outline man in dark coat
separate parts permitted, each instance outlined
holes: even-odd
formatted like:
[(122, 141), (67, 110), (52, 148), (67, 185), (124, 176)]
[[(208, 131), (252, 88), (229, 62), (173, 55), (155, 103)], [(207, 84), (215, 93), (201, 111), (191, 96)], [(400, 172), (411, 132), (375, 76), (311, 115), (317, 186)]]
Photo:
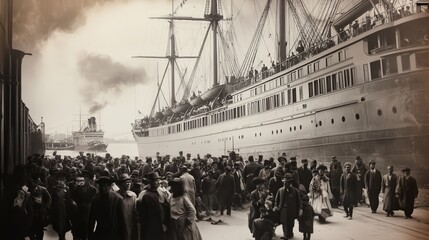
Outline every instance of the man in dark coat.
[(254, 161), (253, 155), (248, 157), (249, 162), (250, 163), (246, 165), (243, 170), (243, 177), (245, 178), (246, 186), (246, 190), (247, 194), (250, 194), (255, 188), (256, 187), (252, 185), (252, 182), (253, 178), (257, 176), (262, 168), (262, 166)]
[(75, 205), (75, 211), (72, 220), (72, 229), (73, 239), (78, 240), (86, 240), (88, 237), (88, 228), (89, 220), (91, 205), (93, 199), (97, 193), (96, 188), (90, 184), (90, 179), (92, 179), (93, 175), (84, 169), (84, 172), (77, 175), (76, 180), (77, 186), (73, 189), (72, 194), (73, 205)]
[(371, 169), (366, 172), (364, 180), (367, 193), (370, 202), (370, 206), (372, 211), (372, 213), (376, 213), (379, 203), (379, 196), (381, 189), (382, 176), (379, 170), (375, 169), (376, 162), (372, 159), (369, 163), (370, 168)]
[(393, 166), (388, 166), (387, 169), (387, 174), (383, 176), (382, 181), (383, 203), (383, 209), (386, 213), (386, 217), (393, 216), (394, 214), (394, 210), (398, 210), (399, 209), (399, 205), (398, 200), (395, 196), (395, 192), (398, 180), (398, 179), (397, 175), (393, 173), (394, 169)]
[(284, 187), (280, 188), (275, 198), (274, 209), (272, 209), (276, 211), (280, 211), (280, 221), (282, 225), (283, 231), (283, 235), (282, 239), (288, 239), (293, 237), (293, 230), (295, 219), (302, 215), (302, 203), (300, 194), (298, 189), (297, 189), (292, 186), (292, 182), (294, 181), (294, 176), (290, 173), (286, 173), (284, 177)]
[(225, 167), (225, 173), (221, 174), (218, 179), (216, 183), (216, 189), (218, 193), (220, 209), (220, 213), (222, 216), (225, 209), (225, 207), (227, 211), (227, 215), (230, 216), (231, 214), (231, 210), (232, 202), (235, 190), (235, 183), (233, 175), (231, 173), (232, 170), (230, 166)]
[(339, 168), (342, 175), (343, 171), (341, 166), (341, 162), (338, 161), (335, 155), (331, 157), (331, 161), (329, 169), (331, 172), (334, 168), (335, 164), (338, 164), (339, 166)]
[(328, 176), (329, 178), (331, 190), (333, 195), (333, 199), (331, 200), (331, 204), (333, 208), (337, 208), (340, 203), (341, 205), (340, 188), (340, 180), (343, 172), (341, 168), (341, 166), (339, 162), (335, 162), (332, 169), (330, 171)]
[(162, 206), (160, 202), (160, 196), (157, 190), (160, 184), (159, 181), (160, 178), (157, 172), (152, 172), (147, 175), (147, 179), (149, 183), (149, 187), (147, 189), (143, 194), (141, 201), (137, 203), (137, 209), (139, 217), (139, 221), (141, 225), (141, 240), (160, 240), (164, 239), (163, 226), (166, 222), (165, 216), (163, 214)]
[(235, 162), (234, 165), (234, 173), (233, 171), (235, 189), (234, 196), (234, 202), (233, 204), (235, 208), (240, 209), (242, 208), (242, 196), (245, 189), (245, 180), (244, 180), (242, 171), (240, 168), (240, 164), (239, 162)]
[(308, 191), (309, 193), (309, 186), (313, 176), (311, 171), (308, 167), (308, 160), (306, 159), (302, 159), (302, 166), (298, 168), (299, 183), (300, 182), (305, 188), (307, 193)]
[(351, 171), (351, 163), (348, 162), (344, 164), (345, 169), (345, 173), (341, 176), (340, 183), (340, 194), (342, 194), (342, 204), (346, 213), (345, 217), (351, 220), (353, 215), (353, 208), (356, 203), (357, 203), (358, 199), (356, 196), (357, 190), (355, 189), (359, 188), (356, 175), (352, 172)]
[[(91, 205), (88, 229), (88, 240), (115, 240), (128, 239), (127, 228), (125, 218), (123, 201), (122, 197), (112, 191), (111, 186), (113, 180), (110, 176), (102, 175), (97, 181), (100, 191), (94, 198)], [(94, 229), (96, 223), (96, 229)]]
[(418, 195), (418, 189), (416, 179), (410, 176), (410, 168), (406, 168), (402, 170), (403, 174), (403, 176), (399, 178), (397, 187), (396, 188), (396, 197), (397, 197), (399, 201), (399, 205), (404, 211), (405, 215), (405, 219), (412, 218), (412, 214), (414, 209), (414, 202)]
[(257, 177), (253, 179), (252, 184), (257, 188), (251, 192), (250, 197), (250, 211), (248, 217), (248, 226), (251, 233), (253, 233), (253, 224), (254, 220), (260, 217), (260, 209), (264, 207), (265, 201), (269, 194), (269, 193), (265, 185), (265, 179), (258, 177)]
[(364, 181), (364, 177), (367, 171), (367, 167), (366, 166), (363, 162), (360, 156), (357, 156), (355, 162), (355, 164), (352, 170), (352, 172), (356, 175), (357, 179), (357, 183), (358, 187), (356, 189), (356, 193), (357, 201), (358, 201), (356, 204), (360, 202), (361, 203), (363, 202), (362, 193), (362, 191), (365, 187)]

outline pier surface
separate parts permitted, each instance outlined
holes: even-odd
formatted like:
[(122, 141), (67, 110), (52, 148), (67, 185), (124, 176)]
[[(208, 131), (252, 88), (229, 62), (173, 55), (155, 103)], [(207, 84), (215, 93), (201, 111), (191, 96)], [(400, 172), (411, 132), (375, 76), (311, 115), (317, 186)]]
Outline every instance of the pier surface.
[[(376, 214), (372, 214), (370, 208), (364, 204), (355, 208), (353, 220), (349, 220), (343, 217), (345, 215), (342, 209), (334, 209), (334, 215), (328, 218), (326, 224), (320, 224), (316, 218), (314, 218), (314, 232), (311, 237), (312, 240), (322, 240), (326, 239), (335, 240), (367, 240), (378, 239), (401, 240), (410, 240), (429, 239), (429, 189), (419, 189), (419, 196), (416, 200), (416, 207), (414, 211), (412, 219), (405, 219), (403, 211), (395, 211), (395, 216), (387, 218), (382, 210), (382, 201)], [(248, 207), (240, 211), (232, 211), (232, 216), (221, 216), (218, 214), (211, 217), (214, 221), (221, 219), (223, 223), (213, 225), (207, 221), (200, 221), (197, 223), (202, 236), (204, 240), (253, 240), (252, 236), (248, 228), (247, 218), (249, 210)], [(51, 240), (59, 239), (50, 224), (46, 233), (44, 239)], [(295, 220), (294, 235), (293, 239), (300, 240), (304, 238), (298, 229), (298, 222)], [(281, 225), (276, 228), (276, 232), (275, 240), (279, 240), (282, 235), (282, 228)], [(69, 231), (66, 236), (67, 240), (73, 240), (72, 235)]]

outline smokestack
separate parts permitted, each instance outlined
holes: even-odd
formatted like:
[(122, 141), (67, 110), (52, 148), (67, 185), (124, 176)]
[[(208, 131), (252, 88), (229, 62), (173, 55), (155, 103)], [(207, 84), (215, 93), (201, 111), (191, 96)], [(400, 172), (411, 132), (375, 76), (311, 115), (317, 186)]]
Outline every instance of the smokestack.
[(88, 120), (88, 127), (91, 131), (92, 127), (92, 122), (90, 117)]
[(96, 118), (95, 117), (91, 117), (93, 130), (95, 131), (97, 128), (96, 122)]

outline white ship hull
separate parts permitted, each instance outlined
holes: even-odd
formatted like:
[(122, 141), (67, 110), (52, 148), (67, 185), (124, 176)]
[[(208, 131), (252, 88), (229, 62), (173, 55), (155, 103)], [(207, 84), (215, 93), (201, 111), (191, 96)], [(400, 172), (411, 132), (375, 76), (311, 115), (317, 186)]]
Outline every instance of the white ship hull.
[[(417, 25), (429, 19), (429, 14), (423, 13), (378, 27), (338, 45), (268, 78), (233, 93), (233, 102), (213, 111), (179, 122), (148, 129), (147, 135), (141, 134), (145, 129), (133, 128), (140, 156), (154, 156), (156, 152), (166, 155), (177, 156), (179, 151), (202, 156), (209, 153), (214, 156), (227, 155), (229, 151), (234, 151), (245, 158), (250, 155), (263, 155), (265, 159), (272, 157), (276, 158), (284, 152), (289, 156), (298, 155), (298, 158), (316, 159), (320, 162), (328, 162), (333, 154), (342, 162), (353, 161), (358, 154), (367, 162), (371, 159), (377, 160), (377, 167), (383, 171), (387, 165), (393, 165), (398, 170), (405, 166), (410, 167), (418, 173), (425, 182), (429, 182), (428, 174), (423, 174), (429, 167), (427, 160), (429, 153), (429, 65), (423, 61), (421, 55), (429, 57), (429, 46), (426, 44), (404, 48), (398, 42), (392, 51), (381, 48), (369, 49), (368, 42), (378, 34), (415, 20)], [(350, 69), (354, 84), (328, 93), (326, 84), (320, 86), (326, 90), (317, 96), (310, 96), (310, 83), (329, 76)], [(282, 96), (273, 107), (273, 103), (263, 111), (252, 112), (255, 101), (264, 99), (262, 107), (266, 104), (265, 99), (274, 95)], [(305, 74), (306, 68), (316, 62), (320, 61), (320, 68)], [(383, 61), (390, 58), (398, 64), (396, 72)], [(230, 117), (220, 121), (215, 113), (229, 111)], [(305, 73), (289, 81), (289, 74), (297, 73), (302, 68)], [(410, 58), (410, 66), (405, 65), (404, 55)], [(190, 129), (187, 123), (193, 119), (197, 120)], [(232, 108), (241, 112), (232, 118)], [(332, 63), (327, 64), (329, 56), (333, 56)], [(265, 89), (257, 93), (258, 85)], [(179, 130), (175, 129), (177, 125), (181, 126)], [(288, 98), (296, 100), (288, 102)], [(203, 116), (208, 117), (201, 122)], [(341, 51), (344, 59), (339, 56)], [(294, 88), (296, 93), (290, 93)], [(184, 132), (185, 124), (188, 128)]]

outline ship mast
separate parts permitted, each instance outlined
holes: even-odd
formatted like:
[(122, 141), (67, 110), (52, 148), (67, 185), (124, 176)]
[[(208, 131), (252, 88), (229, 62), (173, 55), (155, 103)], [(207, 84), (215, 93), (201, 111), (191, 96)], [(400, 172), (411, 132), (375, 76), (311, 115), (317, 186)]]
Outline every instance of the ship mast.
[(279, 45), (278, 52), (279, 50), (278, 56), (280, 64), (281, 63), (285, 61), (286, 61), (286, 46), (287, 48), (285, 29), (286, 31), (285, 25), (285, 21), (286, 15), (285, 17), (286, 7), (286, 3), (285, 5), (286, 0), (279, 0)]
[(213, 86), (215, 86), (219, 84), (218, 77), (218, 68), (217, 63), (218, 65), (217, 46), (217, 36), (218, 22), (223, 19), (223, 15), (221, 15), (220, 10), (219, 0), (207, 0), (206, 5), (206, 9), (205, 13), (204, 18), (210, 21), (213, 33), (213, 82)]

